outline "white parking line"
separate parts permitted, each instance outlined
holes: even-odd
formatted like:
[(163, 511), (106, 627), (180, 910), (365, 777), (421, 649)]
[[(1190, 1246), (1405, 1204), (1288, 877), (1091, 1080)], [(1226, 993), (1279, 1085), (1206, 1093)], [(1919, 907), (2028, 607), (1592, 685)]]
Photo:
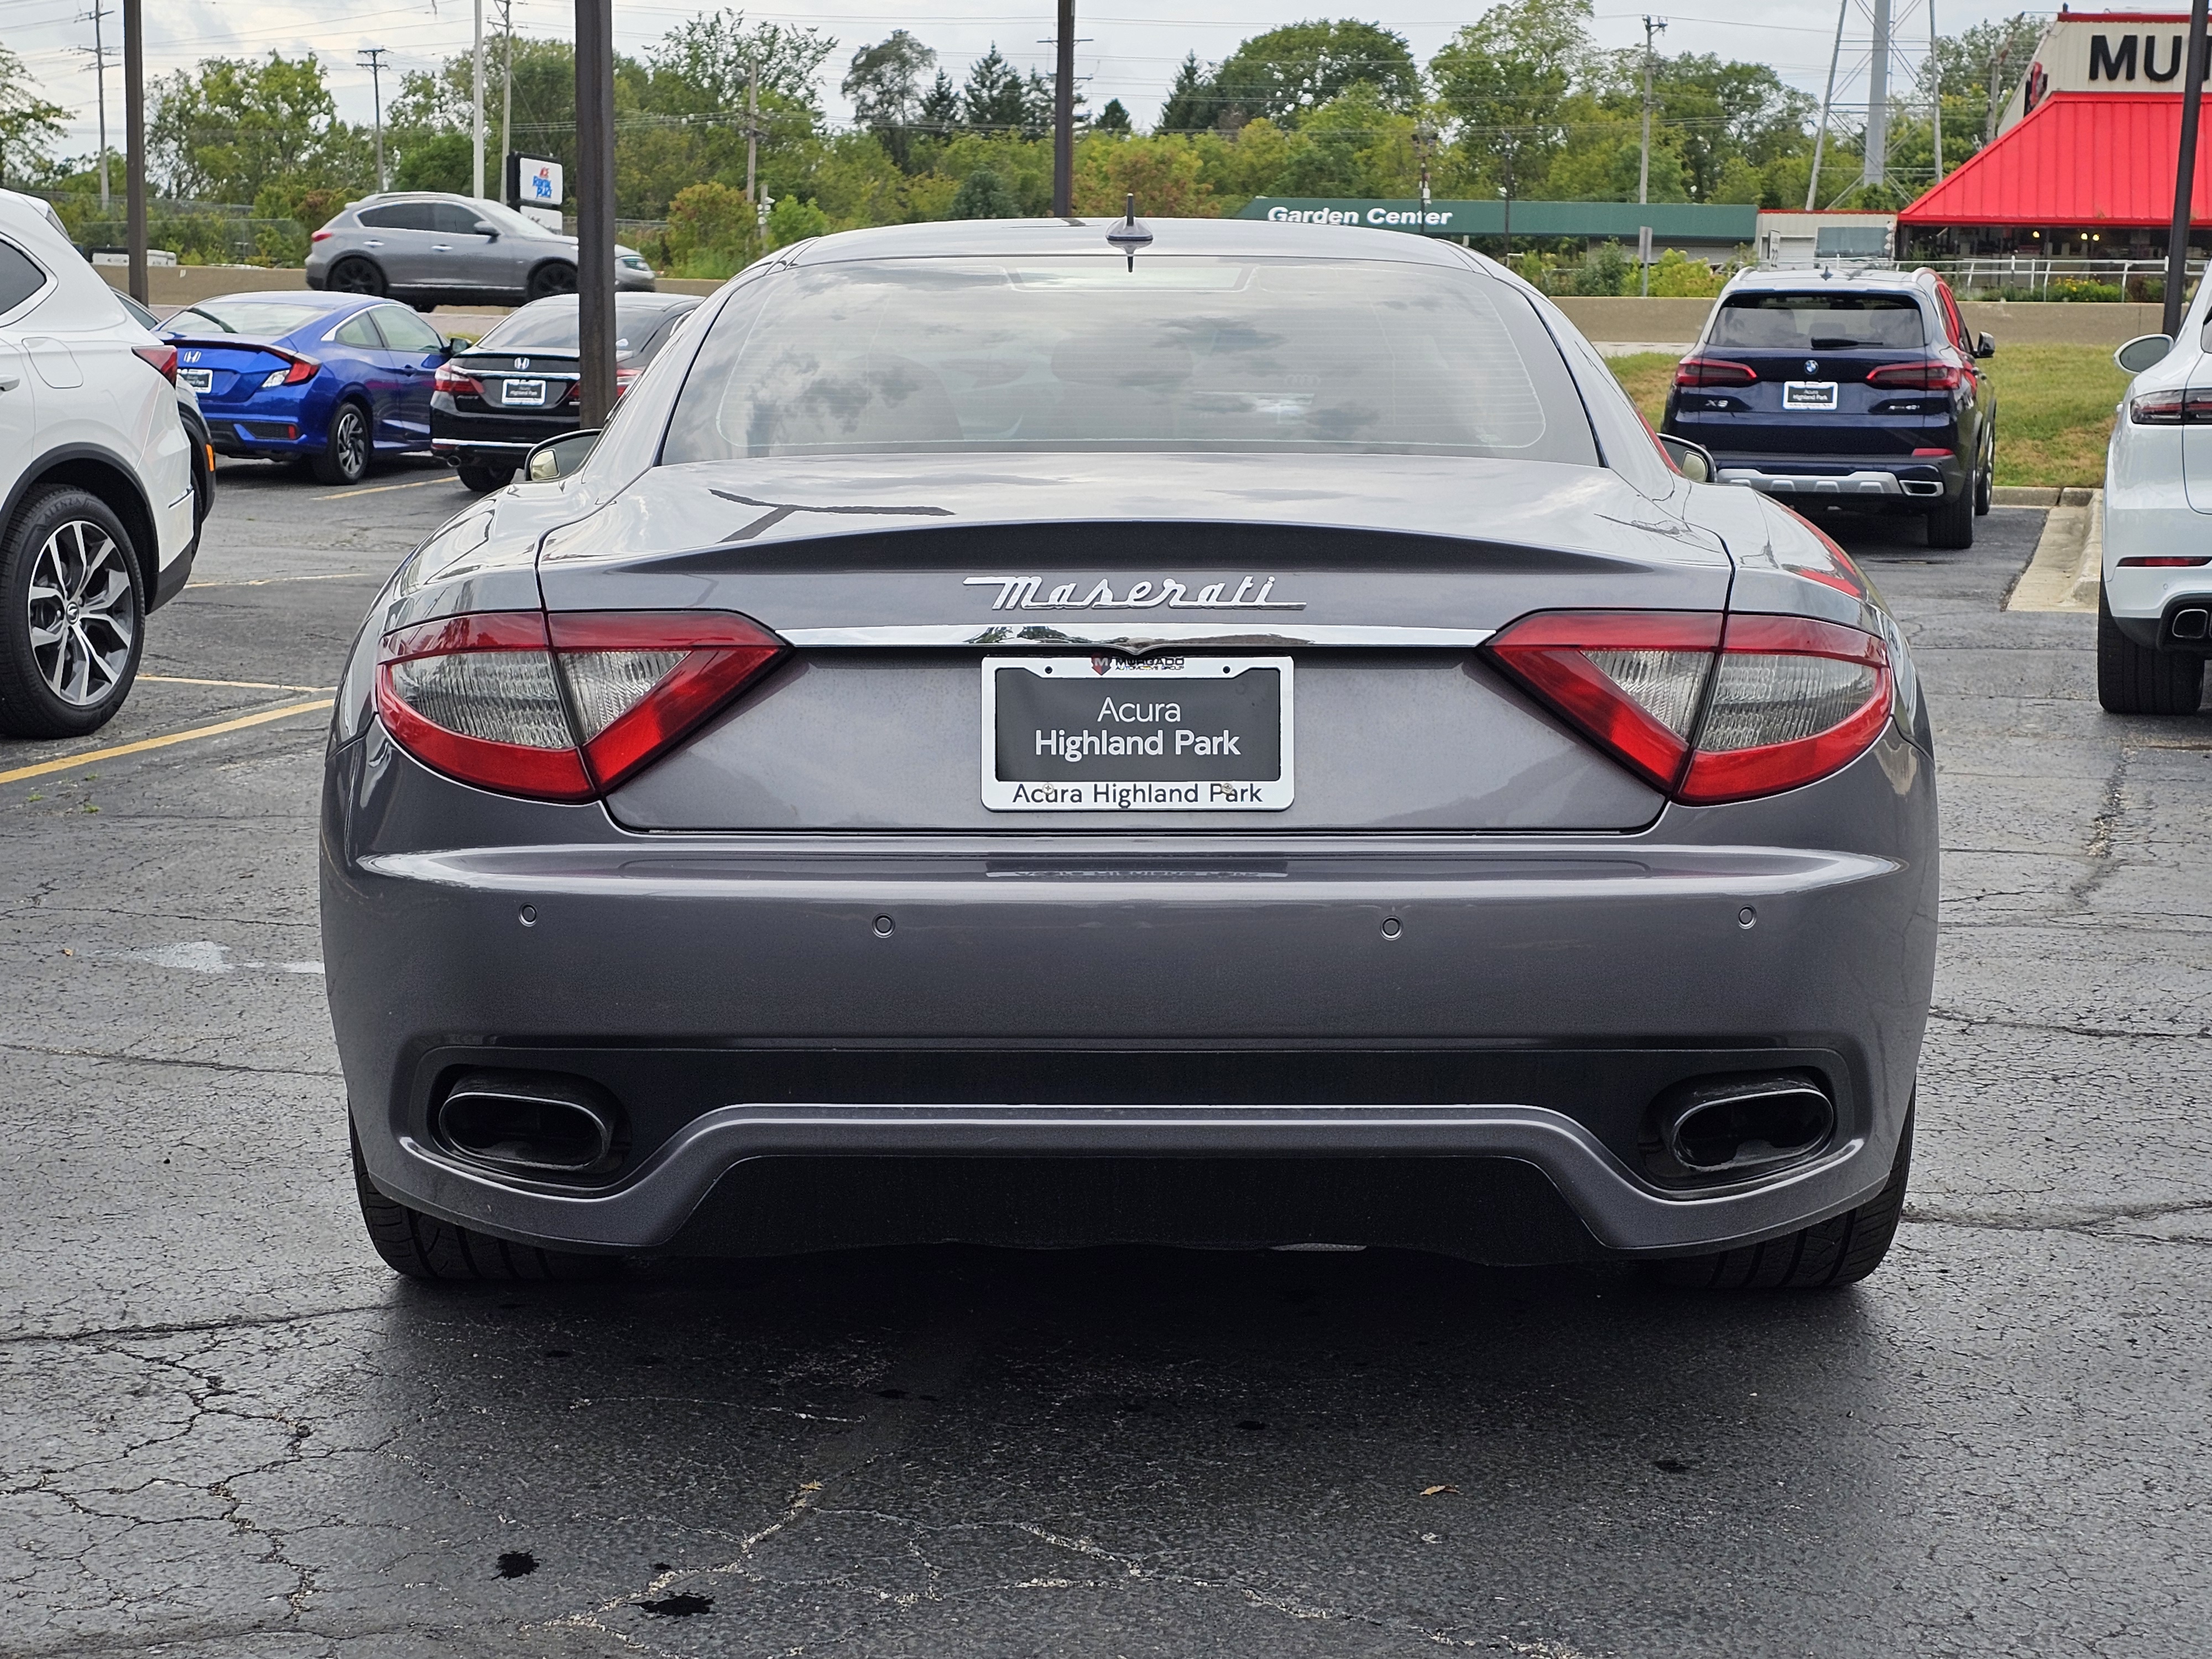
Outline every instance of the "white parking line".
[(326, 694), (335, 690), (336, 687), (203, 678), (142, 673), (136, 677), (140, 682), (148, 682), (246, 689), (274, 690)]
[(401, 483), (353, 489), (313, 498), (319, 501), (339, 501), (368, 494), (423, 487), (432, 484), (454, 482), (451, 474)]
[(192, 581), (186, 584), (187, 590), (242, 586), (258, 586), (274, 584), (367, 578), (373, 573), (341, 572), (335, 573), (228, 580)]

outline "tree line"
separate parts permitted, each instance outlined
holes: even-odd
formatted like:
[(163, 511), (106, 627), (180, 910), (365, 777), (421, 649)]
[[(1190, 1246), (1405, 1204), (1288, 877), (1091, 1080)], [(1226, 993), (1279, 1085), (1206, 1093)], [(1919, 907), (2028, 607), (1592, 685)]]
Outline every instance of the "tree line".
[[(1643, 162), (1644, 52), (1597, 47), (1589, 0), (1498, 0), (1423, 64), (1396, 31), (1354, 19), (1298, 22), (1255, 34), (1217, 64), (1187, 55), (1152, 129), (1141, 131), (1118, 96), (1095, 110), (1078, 102), (1077, 210), (1113, 212), (1129, 192), (1154, 216), (1229, 214), (1255, 196), (1412, 197), (1425, 173), (1437, 197), (1634, 200)], [(997, 47), (959, 69), (904, 28), (845, 53), (828, 33), (722, 11), (688, 19), (615, 68), (617, 213), (665, 226), (653, 252), (681, 270), (718, 275), (771, 246), (826, 230), (930, 219), (1044, 214), (1050, 201), (1052, 87), (1042, 75), (1017, 69)], [(210, 59), (149, 85), (149, 184), (161, 198), (245, 205), (283, 241), (377, 185), (374, 134), (339, 118), (318, 55)], [(1650, 200), (1804, 206), (1811, 174), (1818, 104), (1764, 64), (1686, 52), (1653, 58)], [(1932, 94), (1940, 80), (1946, 168), (1977, 149), (2030, 57), (2041, 21), (2027, 14), (1943, 39), (1892, 110), (1890, 185), (1859, 187), (1860, 124), (1830, 120), (1817, 204), (1893, 207), (1917, 194), (1933, 173)], [(495, 37), (488, 42), (487, 187), (495, 192), (503, 150), (574, 162), (573, 49), (566, 41)], [(386, 109), (383, 145), (392, 187), (466, 191), (471, 185), (471, 58), (463, 53), (404, 79)], [(74, 202), (96, 188), (92, 158), (53, 155), (61, 119), (0, 48), (0, 169)], [(855, 113), (848, 125), (829, 120), (823, 94), (832, 73)], [(768, 222), (743, 194), (749, 137)]]

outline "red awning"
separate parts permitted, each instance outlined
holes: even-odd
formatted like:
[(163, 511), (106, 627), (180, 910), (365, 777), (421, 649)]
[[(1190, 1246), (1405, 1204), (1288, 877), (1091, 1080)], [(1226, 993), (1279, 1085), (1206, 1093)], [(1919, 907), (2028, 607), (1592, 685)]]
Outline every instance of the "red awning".
[[(2077, 227), (2145, 227), (2170, 225), (2183, 99), (2174, 94), (2056, 94), (1899, 214), (1900, 224), (1929, 229), (1953, 226)], [(2212, 112), (2200, 118), (2191, 216), (2195, 223), (2212, 224)]]

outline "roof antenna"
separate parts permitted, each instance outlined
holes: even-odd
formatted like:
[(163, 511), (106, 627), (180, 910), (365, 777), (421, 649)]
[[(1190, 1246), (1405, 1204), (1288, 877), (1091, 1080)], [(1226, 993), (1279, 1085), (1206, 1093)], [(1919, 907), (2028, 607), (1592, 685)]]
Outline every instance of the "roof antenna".
[(1129, 192), (1125, 198), (1125, 220), (1113, 227), (1107, 234), (1107, 240), (1127, 255), (1129, 271), (1133, 271), (1133, 256), (1136, 252), (1149, 245), (1153, 240), (1152, 234), (1135, 216), (1133, 192)]

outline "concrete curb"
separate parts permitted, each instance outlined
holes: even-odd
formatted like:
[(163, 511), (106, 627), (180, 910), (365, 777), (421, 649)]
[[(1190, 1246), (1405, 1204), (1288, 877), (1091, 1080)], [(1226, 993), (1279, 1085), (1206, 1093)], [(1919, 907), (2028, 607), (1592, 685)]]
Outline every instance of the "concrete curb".
[(2003, 608), (2010, 611), (2082, 614), (2096, 611), (2100, 591), (2104, 492), (2100, 489), (2070, 489), (2050, 493), (2062, 497), (2051, 506), (2036, 551), (2007, 596)]
[(2005, 507), (2054, 507), (2061, 506), (2081, 507), (2088, 505), (2092, 496), (2102, 495), (2100, 490), (2082, 487), (1998, 486), (1992, 490), (1992, 505)]

